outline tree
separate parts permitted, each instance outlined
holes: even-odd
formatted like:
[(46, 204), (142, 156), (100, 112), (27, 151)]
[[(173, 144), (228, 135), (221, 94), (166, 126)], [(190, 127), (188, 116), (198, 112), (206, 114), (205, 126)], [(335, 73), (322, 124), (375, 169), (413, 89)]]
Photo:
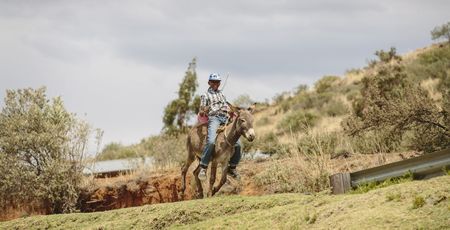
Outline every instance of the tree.
[(242, 95), (238, 96), (233, 102), (234, 105), (245, 108), (250, 107), (254, 102), (247, 93)]
[(47, 213), (60, 213), (74, 210), (79, 192), (79, 187), (82, 176), (82, 163), (86, 149), (90, 127), (84, 122), (77, 120), (75, 116), (66, 110), (60, 97), (53, 98), (51, 102), (46, 98), (45, 88), (29, 89), (7, 90), (5, 105), (0, 115), (0, 207), (13, 207), (31, 203), (47, 210)]
[(129, 158), (133, 158), (138, 156), (134, 146), (124, 146), (120, 143), (112, 142), (105, 146), (101, 152), (97, 155), (96, 160), (100, 161), (118, 159)]
[(450, 42), (450, 22), (448, 22), (440, 26), (435, 27), (431, 32), (432, 38), (434, 40), (443, 39), (447, 39), (449, 44)]
[(197, 114), (199, 110), (200, 102), (200, 98), (194, 95), (198, 86), (197, 80), (196, 67), (196, 58), (192, 58), (194, 59), (190, 62), (184, 78), (180, 85), (178, 92), (178, 98), (170, 102), (166, 107), (164, 111), (163, 121), (164, 125), (163, 129), (167, 132), (184, 131), (186, 127), (186, 123), (193, 114)]

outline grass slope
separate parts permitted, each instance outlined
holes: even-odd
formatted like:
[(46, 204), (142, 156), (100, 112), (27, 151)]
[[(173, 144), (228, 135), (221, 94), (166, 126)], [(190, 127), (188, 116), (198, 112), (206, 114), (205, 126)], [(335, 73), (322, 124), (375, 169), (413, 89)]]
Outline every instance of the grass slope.
[(300, 229), (312, 228), (317, 229), (389, 229), (395, 228), (408, 229), (450, 229), (450, 176), (442, 176), (428, 180), (408, 182), (370, 191), (364, 194), (326, 195), (279, 194), (275, 195), (249, 197), (239, 196), (227, 196), (173, 203), (153, 205), (102, 212), (27, 217), (0, 223), (0, 229), (139, 229), (159, 229), (163, 228), (188, 229), (273, 229), (281, 228)]

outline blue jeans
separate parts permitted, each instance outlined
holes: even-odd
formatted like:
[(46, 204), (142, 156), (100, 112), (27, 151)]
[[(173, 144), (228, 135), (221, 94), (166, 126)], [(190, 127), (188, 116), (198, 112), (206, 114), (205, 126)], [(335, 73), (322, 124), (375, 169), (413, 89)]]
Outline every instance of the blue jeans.
[[(225, 115), (215, 115), (213, 116), (209, 116), (208, 121), (208, 130), (206, 143), (202, 156), (200, 163), (202, 167), (206, 168), (208, 165), (211, 159), (214, 150), (216, 137), (217, 137), (217, 130), (221, 124), (225, 124), (226, 121), (227, 123), (227, 116)], [(230, 167), (236, 167), (239, 162), (241, 158), (241, 147), (240, 140), (238, 140), (234, 146), (234, 153), (230, 160), (229, 165), (230, 163)]]

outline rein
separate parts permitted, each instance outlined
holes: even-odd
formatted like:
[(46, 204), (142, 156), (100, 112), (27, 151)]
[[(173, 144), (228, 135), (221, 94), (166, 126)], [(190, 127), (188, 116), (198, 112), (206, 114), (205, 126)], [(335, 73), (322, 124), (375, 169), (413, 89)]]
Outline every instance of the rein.
[[(226, 143), (232, 147), (233, 145), (229, 142), (227, 134), (227, 130), (228, 126), (232, 126), (234, 124), (229, 124), (231, 125), (226, 125), (224, 131), (224, 135)], [(228, 116), (226, 123), (228, 123), (229, 118)], [(236, 120), (234, 121), (233, 122), (233, 123), (237, 121)]]

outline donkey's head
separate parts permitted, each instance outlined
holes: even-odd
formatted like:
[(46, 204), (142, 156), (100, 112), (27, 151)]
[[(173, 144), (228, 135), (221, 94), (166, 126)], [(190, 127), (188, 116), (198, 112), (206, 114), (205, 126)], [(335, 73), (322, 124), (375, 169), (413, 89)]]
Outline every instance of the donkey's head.
[(253, 104), (253, 105), (246, 109), (230, 105), (231, 109), (236, 113), (237, 113), (236, 122), (236, 131), (240, 134), (244, 136), (248, 141), (252, 142), (255, 138), (255, 132), (253, 126), (253, 117), (252, 113), (253, 113), (255, 108), (255, 104)]

